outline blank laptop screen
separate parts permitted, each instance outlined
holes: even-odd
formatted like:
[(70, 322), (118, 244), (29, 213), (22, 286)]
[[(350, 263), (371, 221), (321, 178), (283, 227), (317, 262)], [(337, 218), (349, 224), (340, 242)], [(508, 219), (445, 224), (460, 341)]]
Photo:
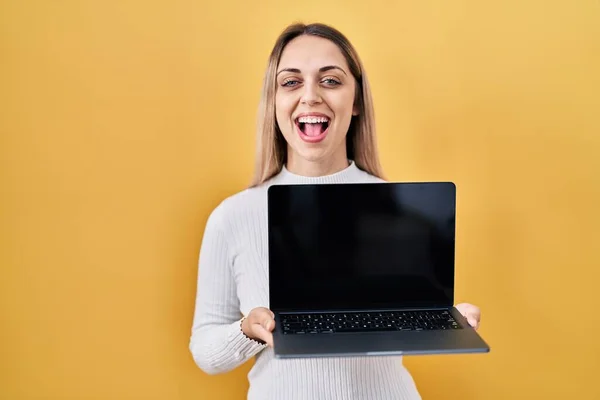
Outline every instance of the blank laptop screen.
[(453, 301), (456, 191), (453, 183), (383, 183), (296, 185), (270, 186), (268, 193), (269, 263), (270, 307), (275, 311), (390, 309), (405, 307), (424, 307), (451, 306)]

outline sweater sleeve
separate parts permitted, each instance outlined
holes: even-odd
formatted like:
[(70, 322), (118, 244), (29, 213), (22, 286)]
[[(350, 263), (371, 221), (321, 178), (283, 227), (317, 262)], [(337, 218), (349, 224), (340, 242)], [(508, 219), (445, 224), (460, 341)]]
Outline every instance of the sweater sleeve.
[(223, 210), (222, 205), (214, 210), (208, 218), (200, 250), (198, 269), (197, 289), (194, 316), (189, 348), (196, 364), (205, 372), (209, 374), (217, 374), (227, 372), (239, 366), (264, 349), (265, 345), (248, 338), (241, 330), (241, 321), (242, 317), (237, 296), (235, 281), (232, 272), (232, 261), (223, 224)]

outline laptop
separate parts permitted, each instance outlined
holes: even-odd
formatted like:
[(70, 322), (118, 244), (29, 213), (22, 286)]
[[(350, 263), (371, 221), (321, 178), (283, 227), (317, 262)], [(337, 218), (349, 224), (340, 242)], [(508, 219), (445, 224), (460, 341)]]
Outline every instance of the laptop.
[(456, 188), (452, 182), (384, 182), (380, 183), (317, 184), (273, 185), (268, 190), (268, 248), (270, 309), (274, 312), (276, 324), (273, 334), (275, 356), (279, 358), (472, 353), (489, 352), (489, 346), (454, 307)]

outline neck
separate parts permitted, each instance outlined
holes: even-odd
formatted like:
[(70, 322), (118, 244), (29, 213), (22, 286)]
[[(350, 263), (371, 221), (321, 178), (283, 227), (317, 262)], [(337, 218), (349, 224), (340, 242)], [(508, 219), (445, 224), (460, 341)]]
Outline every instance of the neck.
[(347, 168), (350, 164), (345, 154), (338, 157), (332, 157), (325, 160), (321, 160), (309, 161), (296, 156), (290, 151), (288, 153), (288, 160), (286, 166), (288, 171), (296, 175), (308, 177), (316, 177), (330, 175), (337, 173)]

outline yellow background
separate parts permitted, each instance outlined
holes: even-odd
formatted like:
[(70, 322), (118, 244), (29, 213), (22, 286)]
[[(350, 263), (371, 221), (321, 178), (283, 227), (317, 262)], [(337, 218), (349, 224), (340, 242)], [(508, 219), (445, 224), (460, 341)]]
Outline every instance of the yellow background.
[(483, 308), (482, 334), (492, 346), (491, 354), (405, 358), (425, 399), (600, 399), (597, 377), (600, 366), (599, 327), (600, 207), (600, 3), (595, 0), (559, 1), (297, 1), (41, 1), (4, 1), (0, 5), (0, 275), (0, 399), (242, 399), (250, 363), (229, 374), (209, 378), (194, 365), (187, 348), (194, 302), (197, 253), (208, 213), (224, 197), (244, 188), (252, 173), (255, 117), (263, 70), (272, 44), (284, 25), (297, 20), (330, 22), (346, 33), (360, 51), (373, 85), (383, 161), (389, 180), (454, 180), (459, 188), (457, 268), (457, 301), (473, 302)]

